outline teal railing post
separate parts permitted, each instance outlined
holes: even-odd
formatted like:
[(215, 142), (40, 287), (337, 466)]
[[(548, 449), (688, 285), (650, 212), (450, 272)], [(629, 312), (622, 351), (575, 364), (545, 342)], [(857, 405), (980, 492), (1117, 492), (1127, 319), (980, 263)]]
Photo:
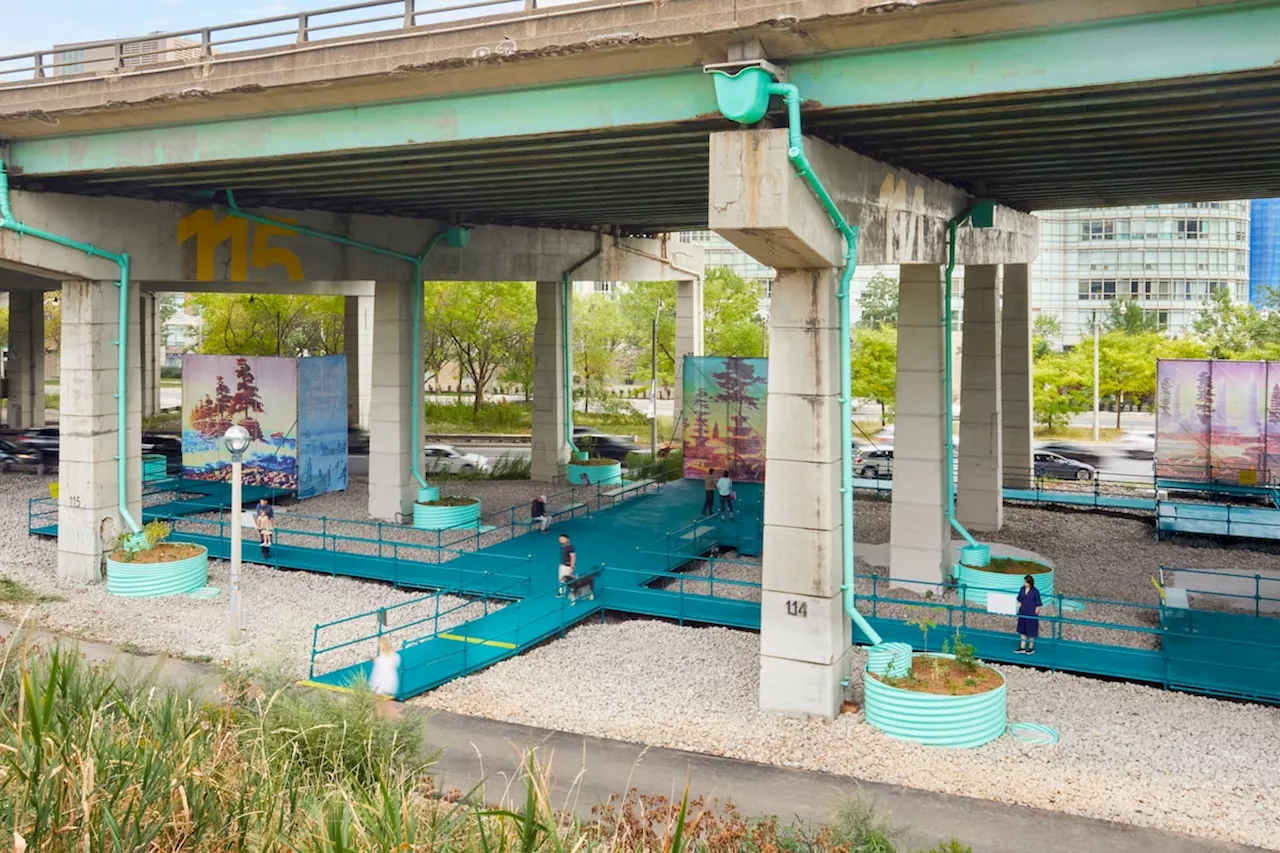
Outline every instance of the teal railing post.
[(1255, 617), (1260, 616), (1260, 603), (1261, 599), (1260, 590), (1261, 574), (1255, 574)]
[(318, 643), (318, 634), (320, 627), (318, 624), (313, 627), (313, 643), (308, 678), (312, 680), (315, 676), (315, 668), (316, 650)]

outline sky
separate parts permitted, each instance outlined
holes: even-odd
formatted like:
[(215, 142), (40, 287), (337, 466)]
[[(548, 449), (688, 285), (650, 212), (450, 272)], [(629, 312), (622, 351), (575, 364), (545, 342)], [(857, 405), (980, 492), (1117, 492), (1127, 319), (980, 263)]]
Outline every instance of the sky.
[[(46, 49), (56, 44), (109, 40), (161, 31), (180, 31), (349, 4), (354, 0), (227, 0), (221, 3), (193, 0), (0, 0), (4, 23), (0, 28), (0, 57)], [(448, 16), (453, 18), (519, 10), (523, 4), (514, 1), (490, 10), (477, 9)], [(460, 0), (417, 0), (418, 11), (457, 5)], [(378, 10), (355, 13), (358, 18), (391, 13), (398, 0)], [(389, 24), (377, 28), (391, 28)]]

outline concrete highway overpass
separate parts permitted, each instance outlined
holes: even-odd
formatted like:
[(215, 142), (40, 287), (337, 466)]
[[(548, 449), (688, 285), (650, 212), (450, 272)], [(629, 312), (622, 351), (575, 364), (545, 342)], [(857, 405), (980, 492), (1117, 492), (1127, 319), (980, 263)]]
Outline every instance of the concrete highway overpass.
[[(761, 63), (799, 89), (806, 150), (840, 210), (859, 230), (858, 261), (902, 265), (892, 576), (899, 581), (941, 581), (947, 542), (943, 301), (948, 224), (982, 198), (998, 203), (988, 227), (961, 229), (956, 259), (967, 267), (958, 517), (976, 532), (1000, 527), (1000, 488), (1031, 472), (1028, 270), (1039, 240), (1032, 209), (1280, 196), (1279, 2), (1190, 0), (613, 0), (564, 5), (527, 0), (508, 13), (441, 21), (400, 0), (361, 6), (386, 27), (326, 40), (324, 10), (270, 22), (193, 31), (170, 61), (128, 65), (136, 39), (87, 47), (113, 59), (82, 74), (50, 51), (0, 59), (0, 155), (11, 174), (13, 217), (29, 225), (130, 255), (143, 301), (131, 303), (128, 471), (139, 471), (137, 425), (153, 394), (154, 291), (205, 289), (348, 294), (354, 396), (370, 401), (370, 514), (401, 518), (416, 495), (410, 398), (415, 281), (404, 259), (354, 248), (353, 239), (411, 256), (450, 225), (468, 228), (470, 244), (440, 247), (421, 270), (426, 279), (538, 281), (533, 472), (544, 480), (564, 477), (565, 280), (679, 280), (677, 352), (701, 353), (701, 252), (664, 235), (710, 226), (780, 272), (772, 294), (769, 433), (794, 437), (768, 445), (761, 700), (778, 711), (835, 713), (851, 635), (841, 604), (838, 273), (843, 243), (788, 161), (787, 118), (780, 102), (753, 128), (723, 118), (707, 67)], [(113, 327), (119, 316), (113, 263), (61, 246), (0, 230), (0, 288), (12, 291), (18, 417), (36, 422), (38, 314), (33, 292), (61, 286), (64, 297), (60, 572), (71, 577), (97, 577), (103, 520), (118, 518)], [(228, 190), (252, 213), (343, 238), (346, 243), (228, 215)], [(802, 598), (814, 616), (799, 635), (782, 614), (781, 600)], [(128, 505), (140, 503), (138, 478), (128, 473)], [(291, 35), (232, 43), (264, 29)], [(514, 7), (478, 3), (476, 13)]]

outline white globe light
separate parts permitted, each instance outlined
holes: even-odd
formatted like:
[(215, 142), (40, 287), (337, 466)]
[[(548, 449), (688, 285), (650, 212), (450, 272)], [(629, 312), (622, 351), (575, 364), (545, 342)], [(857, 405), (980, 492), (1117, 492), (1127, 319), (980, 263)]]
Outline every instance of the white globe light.
[(243, 426), (237, 425), (233, 425), (226, 430), (224, 437), (224, 443), (228, 451), (234, 456), (238, 456), (244, 453), (248, 448), (251, 442), (251, 436), (248, 431)]

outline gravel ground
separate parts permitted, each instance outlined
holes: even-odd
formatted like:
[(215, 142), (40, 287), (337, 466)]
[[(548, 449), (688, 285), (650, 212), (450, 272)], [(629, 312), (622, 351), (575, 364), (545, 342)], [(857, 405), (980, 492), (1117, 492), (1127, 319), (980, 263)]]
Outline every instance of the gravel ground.
[[(51, 631), (197, 659), (223, 660), (237, 658), (250, 663), (282, 665), (298, 676), (307, 675), (314, 625), (363, 612), (424, 599), (424, 593), (399, 591), (384, 584), (304, 572), (280, 571), (250, 563), (244, 565), (241, 580), (249, 627), (247, 640), (238, 650), (227, 643), (229, 612), (229, 562), (210, 560), (209, 583), (223, 591), (211, 600), (180, 596), (157, 599), (132, 599), (109, 596), (104, 584), (84, 585), (56, 579), (56, 542), (27, 537), (27, 499), (48, 496), (49, 476), (9, 475), (0, 480), (0, 528), (24, 533), (0, 539), (0, 574), (24, 582), (39, 593), (63, 600), (36, 605), (30, 614)], [(298, 504), (283, 514), (329, 515), (367, 518), (367, 483), (358, 479), (347, 492), (330, 494)], [(469, 481), (451, 485), (446, 492), (480, 497), (486, 508), (527, 502), (539, 488), (527, 482)], [(484, 604), (444, 594), (439, 597), (440, 627), (445, 628), (482, 616)], [(374, 616), (327, 630), (321, 637), (321, 645), (339, 644), (377, 631)], [(330, 669), (373, 657), (375, 644), (370, 641), (330, 653), (320, 661), (323, 668)], [(432, 596), (415, 607), (396, 608), (389, 617), (389, 627), (429, 617), (434, 629), (437, 600)], [(424, 542), (426, 533), (386, 526), (387, 541)], [(27, 613), (27, 606), (0, 603), (0, 613), (15, 621)]]
[(1280, 850), (1280, 716), (1275, 709), (1226, 702), (1138, 686), (1002, 666), (1009, 685), (1009, 720), (1037, 722), (1057, 727), (1063, 740), (1055, 746), (1032, 746), (1007, 736), (976, 750), (933, 749), (893, 740), (862, 723), (860, 715), (846, 714), (834, 721), (792, 719), (758, 711), (758, 635), (719, 628), (690, 628), (642, 619), (580, 626), (561, 639), (414, 700), (420, 706), (617, 739), (826, 772), (1160, 828)]

